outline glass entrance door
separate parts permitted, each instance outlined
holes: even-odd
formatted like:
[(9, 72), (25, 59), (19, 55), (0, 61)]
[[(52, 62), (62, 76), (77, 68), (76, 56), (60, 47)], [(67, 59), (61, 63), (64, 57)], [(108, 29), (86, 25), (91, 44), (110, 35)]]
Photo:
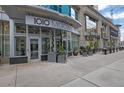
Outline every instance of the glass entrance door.
[(39, 44), (39, 39), (35, 39), (31, 38), (30, 41), (30, 59), (39, 59), (39, 45), (38, 42)]

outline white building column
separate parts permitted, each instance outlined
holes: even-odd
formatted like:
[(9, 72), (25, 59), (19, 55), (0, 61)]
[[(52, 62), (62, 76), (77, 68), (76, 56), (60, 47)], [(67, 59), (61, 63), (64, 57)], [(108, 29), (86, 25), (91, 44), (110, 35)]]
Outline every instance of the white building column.
[(15, 42), (14, 37), (14, 29), (15, 31), (14, 26), (14, 22), (11, 18), (9, 23), (10, 25), (10, 57), (13, 57), (14, 55), (15, 44), (14, 40)]
[(66, 42), (67, 54), (67, 56), (69, 51), (68, 50), (68, 34), (70, 33), (66, 32)]
[(101, 34), (102, 22), (101, 20), (98, 20), (98, 34), (100, 37), (99, 41), (100, 40), (99, 44), (99, 48), (103, 48), (103, 42)]
[(54, 35), (54, 52), (58, 52), (56, 50), (56, 37), (55, 30), (53, 31)]
[(28, 58), (28, 62), (30, 59), (30, 58), (29, 55), (30, 57), (29, 50), (29, 43), (28, 30), (28, 25), (26, 25), (26, 54)]

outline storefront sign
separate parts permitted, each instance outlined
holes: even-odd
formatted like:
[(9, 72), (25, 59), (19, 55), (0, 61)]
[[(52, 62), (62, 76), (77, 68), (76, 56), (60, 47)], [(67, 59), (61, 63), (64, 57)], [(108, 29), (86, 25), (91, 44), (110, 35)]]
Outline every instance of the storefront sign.
[(34, 25), (48, 27), (55, 28), (69, 31), (73, 32), (74, 31), (74, 27), (71, 26), (65, 23), (58, 21), (46, 18), (37, 17), (31, 16), (26, 16), (26, 24), (30, 25)]
[(49, 26), (50, 25), (50, 21), (46, 19), (35, 17), (34, 18), (34, 24), (40, 25)]

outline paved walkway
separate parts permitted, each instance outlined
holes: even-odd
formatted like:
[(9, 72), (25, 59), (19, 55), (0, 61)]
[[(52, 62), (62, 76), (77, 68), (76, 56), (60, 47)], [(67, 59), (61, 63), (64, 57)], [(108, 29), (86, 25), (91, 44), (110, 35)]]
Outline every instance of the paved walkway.
[(39, 63), (41, 62), (24, 64), (12, 65), (6, 65), (0, 66), (0, 85), (1, 87), (5, 86), (10, 87), (16, 86), (17, 87), (103, 87), (124, 87), (124, 51), (121, 51), (119, 52), (106, 55), (96, 54), (92, 56), (86, 57), (78, 56), (74, 57), (74, 56), (68, 58), (68, 62), (64, 64), (60, 63)]

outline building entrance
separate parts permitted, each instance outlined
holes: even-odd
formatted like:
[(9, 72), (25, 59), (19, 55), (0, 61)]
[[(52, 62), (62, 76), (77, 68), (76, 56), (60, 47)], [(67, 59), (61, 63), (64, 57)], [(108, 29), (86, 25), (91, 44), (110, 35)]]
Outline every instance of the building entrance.
[(41, 40), (37, 37), (31, 37), (29, 41), (30, 45), (29, 43), (29, 51), (30, 59), (31, 61), (34, 60), (32, 61), (37, 60), (37, 62), (40, 58), (40, 44), (39, 40)]

